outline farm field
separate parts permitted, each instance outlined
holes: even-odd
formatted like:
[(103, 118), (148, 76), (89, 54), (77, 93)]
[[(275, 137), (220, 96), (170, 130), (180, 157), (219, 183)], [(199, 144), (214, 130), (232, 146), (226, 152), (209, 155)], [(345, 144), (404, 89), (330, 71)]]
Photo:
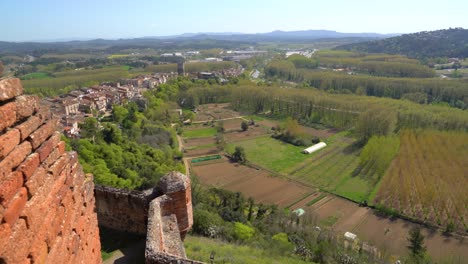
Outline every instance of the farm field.
[(224, 103), (226, 104), (207, 104), (201, 105), (197, 107), (197, 114), (194, 120), (196, 122), (212, 120), (230, 118), (237, 118), (241, 115), (239, 113), (229, 108), (231, 104), (227, 103)]
[(228, 152), (232, 152), (236, 146), (240, 146), (244, 148), (247, 156), (247, 160), (262, 167), (276, 172), (280, 172), (287, 168), (288, 168), (299, 162), (303, 161), (310, 157), (300, 152), (305, 148), (292, 145), (270, 137), (271, 136), (263, 136), (265, 137), (260, 137), (237, 142), (234, 144), (229, 144), (227, 148)]
[(359, 164), (359, 149), (353, 146), (354, 140), (343, 136), (336, 135), (326, 148), (314, 154), (309, 158), (304, 161), (282, 171), (292, 177), (292, 178), (302, 182), (313, 184), (328, 191), (338, 194), (358, 202), (365, 200), (374, 187), (357, 175), (353, 177), (353, 173)]
[(252, 197), (257, 203), (276, 204), (282, 207), (286, 207), (302, 199), (315, 191), (315, 189), (277, 177), (271, 177), (266, 171), (260, 170), (230, 162), (225, 158), (216, 162), (202, 163), (192, 164), (191, 168), (202, 184), (225, 189), (236, 192), (241, 192), (247, 197)]
[(28, 74), (22, 76), (21, 79), (24, 80), (38, 79), (49, 78), (51, 77), (49, 73), (43, 72), (37, 72)]
[(461, 232), (468, 230), (467, 214), (468, 194), (467, 190), (468, 182), (467, 174), (468, 168), (468, 137), (467, 133), (430, 131), (417, 132), (413, 131), (402, 131), (400, 137), (400, 150), (383, 179), (375, 199), (376, 203), (395, 210), (404, 215), (444, 227), (451, 227)]
[(212, 137), (216, 135), (217, 133), (217, 129), (214, 127), (204, 127), (206, 128), (189, 129), (185, 129), (182, 135), (185, 138), (201, 138)]
[(115, 81), (122, 78), (126, 78), (131, 75), (127, 66), (113, 66), (111, 67), (106, 67), (101, 69), (85, 70), (79, 70), (59, 72), (54, 73), (55, 77), (39, 78), (35, 78), (22, 81), (25, 90), (29, 93), (39, 93), (48, 96), (70, 91), (78, 87), (97, 84), (97, 83), (107, 81)]
[[(246, 120), (254, 119), (258, 126), (250, 126), (248, 131), (242, 132), (235, 126), (240, 126), (240, 119), (225, 120), (224, 125), (233, 129), (223, 134), (227, 144), (226, 151), (232, 151), (235, 146), (243, 146), (246, 152), (248, 161), (262, 169), (258, 169), (229, 162), (226, 158), (191, 164), (191, 172), (205, 185), (243, 193), (245, 197), (251, 197), (259, 203), (274, 204), (293, 210), (300, 208), (316, 213), (317, 221), (322, 227), (334, 229), (339, 234), (349, 231), (356, 234), (360, 239), (378, 247), (386, 255), (395, 257), (407, 254), (407, 241), (408, 231), (416, 224), (400, 219), (391, 219), (376, 215), (372, 209), (359, 206), (355, 203), (326, 192), (331, 192), (358, 202), (369, 199), (377, 193), (376, 197), (386, 197), (374, 186), (376, 181), (368, 181), (366, 177), (373, 175), (373, 171), (363, 172), (359, 170), (361, 149), (354, 146), (355, 139), (349, 138), (345, 132), (338, 133), (332, 130), (323, 130), (311, 129), (309, 133), (325, 133), (320, 136), (329, 146), (308, 156), (300, 152), (304, 149), (269, 137), (270, 128), (282, 122), (256, 116), (246, 116)], [(467, 248), (468, 241), (460, 240), (455, 236), (445, 236), (438, 231), (422, 228), (422, 232), (426, 237), (425, 242), (431, 257), (436, 261), (447, 261), (451, 263), (462, 263), (468, 256)], [(448, 172), (456, 174), (457, 169), (459, 174), (461, 164), (468, 164), (465, 157), (468, 157), (466, 145), (460, 145), (460, 142), (468, 142), (467, 138), (446, 137), (439, 135), (434, 139), (417, 142), (418, 148), (423, 149), (443, 145), (456, 146), (454, 151), (438, 150), (438, 155), (443, 155), (444, 159), (452, 158), (452, 165), (458, 164), (458, 170), (455, 165)], [(209, 145), (215, 139), (211, 138), (190, 138), (185, 140), (186, 145), (196, 149)], [(428, 152), (424, 158), (429, 160), (422, 161), (408, 156), (400, 157), (413, 160), (415, 166), (421, 163), (430, 164), (435, 155)], [(386, 179), (392, 169), (396, 166), (395, 162), (405, 151), (402, 147), (386, 175), (377, 186), (386, 187)], [(396, 144), (417, 144), (403, 140), (404, 133)], [(429, 168), (442, 166), (433, 161)], [(458, 186), (457, 191), (463, 191), (460, 187), (468, 185), (464, 182)], [(418, 139), (425, 138), (421, 136), (414, 136)], [(467, 171), (466, 165), (461, 171)], [(441, 172), (441, 168), (433, 170)], [(442, 164), (448, 164), (443, 159)], [(394, 141), (388, 140), (384, 144)], [(281, 175), (288, 176), (289, 180)]]
[(229, 144), (227, 148), (228, 152), (233, 150), (235, 146), (240, 146), (244, 147), (248, 160), (253, 163), (267, 169), (278, 173), (287, 175), (293, 179), (303, 183), (319, 187), (325, 190), (336, 193), (358, 202), (365, 200), (374, 187), (365, 180), (358, 176), (353, 176), (353, 173), (359, 164), (359, 150), (353, 147), (353, 140), (339, 134), (329, 138), (329, 146), (317, 152), (310, 155), (306, 155), (302, 153), (303, 147), (295, 146), (272, 138), (268, 136), (250, 139)]
[[(229, 162), (225, 159), (192, 164), (192, 170), (203, 185), (216, 187), (242, 193), (246, 197), (252, 197), (256, 202), (268, 204), (276, 204), (282, 207), (288, 207), (292, 210), (302, 208), (307, 211), (314, 212), (321, 226), (331, 228), (340, 234), (348, 231), (357, 235), (360, 240), (365, 241), (382, 249), (384, 254), (397, 256), (407, 254), (407, 238), (409, 229), (416, 224), (400, 219), (391, 219), (375, 215), (372, 209), (360, 207), (355, 203), (329, 194), (325, 194), (315, 189), (303, 186), (295, 182), (276, 177), (271, 177), (267, 172)], [(458, 239), (454, 237), (445, 236), (426, 228), (422, 228), (422, 232), (426, 236), (425, 243), (433, 260), (449, 260), (454, 256), (453, 263), (462, 263), (459, 258), (463, 259), (468, 258), (468, 253), (465, 249), (468, 245), (467, 241)]]

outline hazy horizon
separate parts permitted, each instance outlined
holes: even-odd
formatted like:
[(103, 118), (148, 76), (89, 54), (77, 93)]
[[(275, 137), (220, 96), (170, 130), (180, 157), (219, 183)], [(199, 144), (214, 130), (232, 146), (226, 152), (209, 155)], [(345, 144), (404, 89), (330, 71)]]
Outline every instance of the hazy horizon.
[(446, 1), (441, 5), (434, 1), (409, 1), (397, 0), (390, 2), (382, 2), (376, 5), (374, 1), (367, 0), (355, 1), (336, 1), (329, 3), (303, 0), (279, 1), (254, 1), (240, 0), (228, 3), (211, 0), (190, 1), (182, 0), (177, 2), (142, 0), (129, 2), (104, 0), (100, 1), (84, 0), (75, 2), (51, 0), (38, 1), (26, 0), (17, 0), (0, 4), (1, 10), (9, 10), (3, 14), (4, 21), (9, 21), (8, 27), (3, 27), (0, 41), (40, 41), (96, 39), (115, 39), (178, 35), (186, 33), (210, 32), (263, 33), (274, 31), (329, 30), (345, 33), (378, 33), (382, 34), (401, 33), (409, 33), (459, 27), (468, 28), (468, 20), (464, 19), (464, 10), (468, 9), (467, 1), (453, 0)]

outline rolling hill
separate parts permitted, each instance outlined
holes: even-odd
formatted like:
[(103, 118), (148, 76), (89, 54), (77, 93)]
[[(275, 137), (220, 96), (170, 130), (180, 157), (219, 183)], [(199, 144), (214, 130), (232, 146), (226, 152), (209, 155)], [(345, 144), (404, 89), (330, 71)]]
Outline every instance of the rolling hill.
[(425, 31), (417, 33), (403, 35), (395, 37), (359, 43), (348, 44), (336, 47), (336, 49), (340, 49), (358, 51), (373, 53), (378, 53), (401, 54), (416, 58), (435, 57), (468, 57), (468, 29), (458, 28), (447, 29), (434, 31)]

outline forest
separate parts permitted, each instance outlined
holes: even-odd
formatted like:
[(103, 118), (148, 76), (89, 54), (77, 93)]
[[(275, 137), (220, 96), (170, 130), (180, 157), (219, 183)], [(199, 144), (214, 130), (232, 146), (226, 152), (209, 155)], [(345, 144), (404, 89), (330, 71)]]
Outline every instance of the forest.
[(341, 49), (358, 51), (372, 53), (378, 53), (401, 54), (417, 58), (440, 57), (459, 57), (464, 58), (468, 57), (468, 30), (461, 28), (451, 28), (442, 30), (419, 32), (380, 40), (358, 43), (342, 45), (337, 47), (336, 49)]
[(373, 56), (360, 56), (354, 53), (349, 53), (337, 52), (321, 55), (319, 51), (317, 56), (310, 59), (322, 67), (338, 68), (338, 70), (314, 70), (302, 67), (290, 59), (277, 59), (270, 62), (265, 68), (265, 75), (269, 78), (302, 83), (304, 87), (314, 87), (332, 93), (353, 94), (381, 97), (387, 97), (395, 99), (405, 99), (422, 104), (445, 103), (451, 106), (463, 109), (468, 106), (468, 92), (465, 80), (448, 80), (428, 78), (434, 76), (434, 70), (408, 59), (404, 59), (400, 56), (393, 57), (389, 55)]

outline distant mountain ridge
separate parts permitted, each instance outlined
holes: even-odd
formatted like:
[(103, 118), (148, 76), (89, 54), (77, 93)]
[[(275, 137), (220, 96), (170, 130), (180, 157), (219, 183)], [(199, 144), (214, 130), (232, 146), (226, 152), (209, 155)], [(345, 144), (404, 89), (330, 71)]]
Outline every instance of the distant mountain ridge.
[(171, 36), (166, 36), (144, 37), (147, 38), (163, 39), (174, 38), (174, 39), (181, 38), (211, 38), (221, 40), (249, 40), (253, 41), (276, 40), (283, 40), (287, 39), (292, 40), (320, 39), (325, 38), (348, 38), (352, 37), (365, 38), (386, 38), (401, 35), (396, 33), (392, 34), (368, 33), (345, 33), (329, 30), (311, 30), (289, 31), (274, 30), (276, 31), (264, 33), (243, 33), (225, 32), (213, 33), (209, 32), (201, 33), (187, 33)]
[(401, 54), (416, 58), (439, 57), (457, 57), (468, 58), (468, 29), (458, 28), (447, 29), (432, 31), (425, 31), (416, 33), (406, 34), (400, 36), (372, 41), (358, 43), (348, 44), (336, 47), (335, 49), (340, 49), (374, 53), (378, 53)]
[(20, 53), (29, 52), (40, 50), (58, 51), (68, 49), (75, 49), (104, 48), (115, 47), (117, 50), (122, 47), (164, 47), (169, 42), (177, 43), (173, 48), (198, 48), (202, 47), (203, 42), (211, 42), (210, 46), (214, 47), (219, 43), (235, 48), (236, 44), (242, 44), (253, 45), (259, 42), (303, 42), (330, 39), (348, 39), (348, 43), (391, 37), (399, 34), (359, 33), (344, 33), (328, 30), (278, 31), (250, 34), (231, 32), (224, 32), (214, 33), (210, 32), (200, 33), (186, 33), (178, 35), (166, 36), (149, 36), (138, 38), (116, 39), (86, 39), (66, 41), (48, 41), (36, 42), (32, 41), (24, 42), (12, 42), (0, 41), (0, 54), (20, 52)]

